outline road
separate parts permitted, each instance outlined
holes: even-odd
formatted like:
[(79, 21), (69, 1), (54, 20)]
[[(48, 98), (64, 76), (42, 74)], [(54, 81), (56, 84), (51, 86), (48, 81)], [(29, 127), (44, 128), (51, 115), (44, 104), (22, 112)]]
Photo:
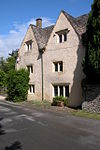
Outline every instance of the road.
[(59, 112), (50, 111), (38, 109), (34, 109), (31, 107), (13, 104), (0, 100), (0, 150), (52, 150), (100, 150), (100, 121), (71, 116), (67, 114)]

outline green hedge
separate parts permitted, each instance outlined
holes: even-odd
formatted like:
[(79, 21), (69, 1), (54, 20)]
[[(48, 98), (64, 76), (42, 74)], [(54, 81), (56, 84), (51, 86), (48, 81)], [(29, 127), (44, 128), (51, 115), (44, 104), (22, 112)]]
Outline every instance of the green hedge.
[(27, 95), (29, 87), (28, 85), (29, 81), (29, 75), (28, 71), (24, 69), (19, 69), (21, 70), (16, 71), (18, 70), (13, 70), (9, 72), (7, 79), (7, 84), (8, 82), (7, 87), (7, 100), (16, 102), (21, 101), (25, 101), (27, 99)]

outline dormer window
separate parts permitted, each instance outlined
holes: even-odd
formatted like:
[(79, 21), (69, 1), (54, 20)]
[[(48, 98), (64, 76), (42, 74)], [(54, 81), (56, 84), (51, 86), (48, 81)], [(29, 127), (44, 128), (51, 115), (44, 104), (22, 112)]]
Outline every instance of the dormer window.
[(66, 42), (67, 40), (67, 36), (66, 31), (65, 33), (59, 34), (58, 35), (59, 39), (59, 43)]
[(56, 32), (57, 36), (57, 43), (62, 43), (67, 41), (67, 35), (69, 31), (68, 29), (63, 29), (65, 30), (58, 31)]
[(26, 51), (30, 51), (32, 48), (32, 41), (27, 41), (26, 44)]

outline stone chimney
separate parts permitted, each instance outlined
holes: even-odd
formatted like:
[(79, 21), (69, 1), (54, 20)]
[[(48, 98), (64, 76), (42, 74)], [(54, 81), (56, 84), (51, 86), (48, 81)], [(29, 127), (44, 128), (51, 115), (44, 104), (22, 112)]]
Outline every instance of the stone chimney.
[(40, 18), (36, 19), (36, 26), (42, 28), (42, 20), (43, 19)]

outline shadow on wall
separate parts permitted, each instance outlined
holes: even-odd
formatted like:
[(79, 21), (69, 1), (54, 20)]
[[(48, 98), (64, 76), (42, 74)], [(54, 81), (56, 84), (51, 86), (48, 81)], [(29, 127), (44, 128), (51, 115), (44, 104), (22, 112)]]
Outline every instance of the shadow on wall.
[(82, 41), (80, 41), (77, 51), (77, 55), (76, 53), (77, 57), (77, 64), (75, 69), (74, 72), (73, 85), (72, 86), (70, 95), (71, 103), (70, 102), (71, 107), (77, 107), (81, 105), (84, 100), (82, 96), (82, 90), (81, 83), (83, 79), (85, 76), (83, 72), (82, 63), (84, 57), (85, 51), (85, 50), (82, 45)]

